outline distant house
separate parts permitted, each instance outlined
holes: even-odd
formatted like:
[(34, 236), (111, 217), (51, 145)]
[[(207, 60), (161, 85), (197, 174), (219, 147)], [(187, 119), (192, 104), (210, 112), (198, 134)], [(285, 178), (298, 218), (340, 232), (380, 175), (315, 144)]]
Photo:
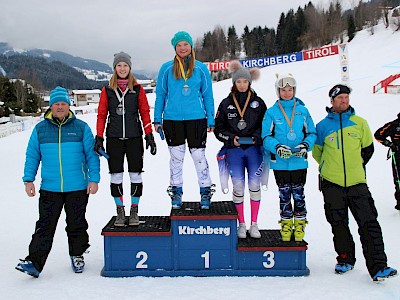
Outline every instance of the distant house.
[(95, 90), (72, 90), (71, 97), (72, 95), (72, 102), (73, 102), (75, 106), (83, 106), (91, 104), (98, 104), (100, 99), (101, 90), (97, 89), (93, 89)]
[(137, 80), (137, 81), (143, 88), (146, 93), (155, 93), (155, 89), (156, 83), (155, 81), (150, 79), (151, 80)]

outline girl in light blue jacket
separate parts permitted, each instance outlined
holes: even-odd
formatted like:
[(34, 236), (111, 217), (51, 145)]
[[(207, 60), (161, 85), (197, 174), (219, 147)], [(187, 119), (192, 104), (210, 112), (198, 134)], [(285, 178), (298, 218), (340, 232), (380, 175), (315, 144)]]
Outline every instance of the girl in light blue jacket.
[[(283, 241), (290, 241), (293, 233), (295, 241), (302, 241), (304, 236), (304, 230), (307, 223), (306, 217), (307, 213), (305, 202), (304, 189), (308, 167), (307, 152), (311, 151), (316, 139), (316, 130), (312, 119), (307, 108), (301, 100), (295, 97), (296, 87), (296, 81), (291, 74), (278, 77), (275, 85), (277, 94), (279, 98), (273, 106), (267, 110), (263, 120), (262, 131), (263, 144), (265, 149), (271, 152), (271, 159), (270, 168), (274, 170), (275, 179), (279, 189), (281, 223), (281, 235)], [(294, 209), (291, 202), (292, 195), (294, 200)]]
[(167, 191), (171, 197), (173, 209), (180, 209), (182, 204), (183, 184), (183, 164), (187, 141), (188, 147), (196, 168), (201, 197), (200, 205), (203, 210), (210, 207), (212, 194), (215, 190), (210, 177), (208, 165), (205, 155), (207, 132), (212, 132), (214, 127), (214, 103), (211, 79), (207, 66), (195, 59), (192, 37), (186, 32), (180, 31), (175, 34), (171, 41), (175, 51), (175, 58), (163, 64), (159, 72), (156, 89), (156, 97), (154, 115), (155, 131), (164, 132), (170, 154), (170, 185)]

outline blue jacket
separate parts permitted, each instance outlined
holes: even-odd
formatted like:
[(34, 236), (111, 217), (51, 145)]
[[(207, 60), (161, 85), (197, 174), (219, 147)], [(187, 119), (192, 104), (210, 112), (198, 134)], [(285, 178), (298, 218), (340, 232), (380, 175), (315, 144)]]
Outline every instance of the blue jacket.
[(305, 143), (308, 147), (308, 151), (311, 151), (313, 147), (317, 137), (314, 123), (307, 108), (301, 100), (297, 98), (293, 98), (292, 100), (281, 100), (280, 102), (290, 121), (294, 104), (296, 100), (296, 108), (292, 129), (296, 136), (294, 140), (289, 140), (287, 134), (289, 133), (290, 127), (283, 114), (278, 104), (278, 101), (266, 111), (263, 121), (262, 128), (262, 136), (264, 149), (271, 152), (271, 161), (270, 168), (276, 170), (287, 170), (289, 171), (308, 168), (307, 156), (302, 158), (292, 156), (288, 159), (283, 159), (276, 154), (276, 147), (279, 145), (285, 145), (291, 147), (292, 149), (301, 143)]
[(33, 130), (27, 147), (23, 181), (26, 182), (31, 182), (35, 180), (39, 165), (41, 162), (41, 189), (53, 192), (66, 192), (84, 190), (88, 187), (88, 182), (100, 183), (100, 165), (99, 158), (94, 151), (94, 138), (90, 127), (84, 122), (76, 118), (70, 110), (68, 119), (61, 124), (59, 124), (53, 120), (51, 110), (45, 113), (45, 119), (37, 124)]
[(154, 113), (154, 123), (162, 124), (163, 120), (173, 120), (177, 121), (201, 119), (207, 118), (207, 123), (208, 127), (214, 127), (214, 103), (211, 78), (206, 65), (196, 60), (194, 70), (192, 76), (185, 81), (190, 90), (190, 94), (186, 95), (182, 93), (185, 83), (184, 79), (175, 79), (173, 72), (173, 59), (163, 64), (159, 72), (156, 89), (156, 97)]

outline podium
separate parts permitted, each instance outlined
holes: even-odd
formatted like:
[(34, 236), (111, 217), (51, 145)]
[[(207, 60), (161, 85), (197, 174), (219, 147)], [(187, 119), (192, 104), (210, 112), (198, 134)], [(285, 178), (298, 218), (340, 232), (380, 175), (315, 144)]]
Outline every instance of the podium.
[(104, 267), (100, 274), (105, 277), (127, 277), (142, 276), (153, 277), (168, 276), (172, 277), (180, 276), (309, 276), (309, 270), (306, 265), (306, 255), (307, 245), (306, 241), (298, 242), (282, 242), (279, 230), (260, 230), (261, 239), (254, 239), (249, 236), (245, 239), (237, 239), (237, 213), (233, 202), (229, 201), (212, 202), (210, 210), (201, 210), (198, 202), (183, 202), (180, 210), (171, 210), (170, 216), (140, 216), (140, 226), (114, 227), (114, 216), (102, 230), (104, 238)]

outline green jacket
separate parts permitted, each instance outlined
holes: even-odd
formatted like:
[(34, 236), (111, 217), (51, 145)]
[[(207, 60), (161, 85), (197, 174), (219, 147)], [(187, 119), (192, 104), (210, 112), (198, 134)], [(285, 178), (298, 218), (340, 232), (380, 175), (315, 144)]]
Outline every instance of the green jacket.
[(372, 135), (366, 120), (356, 115), (354, 109), (350, 106), (348, 110), (342, 113), (335, 113), (329, 108), (327, 108), (328, 115), (316, 125), (317, 135), (317, 139), (311, 154), (319, 164), (319, 171), (322, 178), (341, 186), (346, 187), (355, 185), (361, 183), (366, 183), (366, 179), (365, 166), (371, 157), (374, 151)]

